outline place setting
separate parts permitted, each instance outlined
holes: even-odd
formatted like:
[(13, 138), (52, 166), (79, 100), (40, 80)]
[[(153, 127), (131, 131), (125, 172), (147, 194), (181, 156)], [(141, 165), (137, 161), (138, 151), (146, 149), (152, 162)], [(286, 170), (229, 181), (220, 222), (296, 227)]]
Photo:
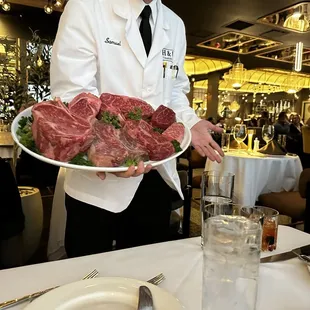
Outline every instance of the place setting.
[(310, 2), (257, 0), (224, 1), (128, 0), (0, 0), (0, 300), (0, 309), (23, 310), (309, 310), (310, 305)]

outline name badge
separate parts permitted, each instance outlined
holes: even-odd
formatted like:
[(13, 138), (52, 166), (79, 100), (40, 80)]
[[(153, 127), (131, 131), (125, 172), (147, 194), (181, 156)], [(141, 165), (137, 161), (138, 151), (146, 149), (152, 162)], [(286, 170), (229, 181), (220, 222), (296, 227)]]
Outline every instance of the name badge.
[(173, 62), (173, 55), (174, 51), (172, 49), (168, 49), (164, 48), (162, 51), (163, 61), (172, 62)]

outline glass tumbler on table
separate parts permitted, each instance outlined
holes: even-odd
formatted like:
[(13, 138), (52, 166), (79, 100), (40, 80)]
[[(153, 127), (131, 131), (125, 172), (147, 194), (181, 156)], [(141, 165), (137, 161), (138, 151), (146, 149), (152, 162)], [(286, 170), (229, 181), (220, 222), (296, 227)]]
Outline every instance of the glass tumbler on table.
[(204, 254), (203, 261), (203, 285), (202, 310), (222, 310), (227, 309), (250, 310), (254, 310), (256, 306), (257, 292), (257, 284), (259, 272), (261, 237), (261, 225), (242, 216), (226, 215), (219, 215), (207, 219), (204, 226), (204, 245), (203, 250)]
[(255, 208), (264, 214), (263, 220), (262, 235), (262, 251), (271, 251), (275, 250), (277, 246), (278, 224), (279, 212), (276, 210), (271, 208), (265, 207), (255, 207)]
[[(201, 213), (201, 227), (203, 227), (204, 219), (205, 221), (203, 211), (205, 206), (211, 203), (219, 203), (217, 204), (232, 202), (234, 190), (234, 185), (235, 175), (229, 172), (213, 171), (205, 171), (202, 176), (201, 193), (201, 207), (200, 205)], [(203, 244), (203, 230), (201, 229), (201, 239), (201, 244)]]

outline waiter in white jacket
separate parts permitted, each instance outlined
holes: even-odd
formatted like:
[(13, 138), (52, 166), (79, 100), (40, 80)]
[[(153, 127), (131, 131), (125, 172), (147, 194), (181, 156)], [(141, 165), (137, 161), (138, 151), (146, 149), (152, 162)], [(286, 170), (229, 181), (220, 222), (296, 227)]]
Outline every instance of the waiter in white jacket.
[[(97, 95), (106, 92), (140, 98), (155, 106), (163, 104), (172, 108), (183, 122), (191, 128), (193, 145), (201, 155), (220, 162), (223, 155), (221, 150), (209, 135), (209, 130), (221, 131), (206, 120), (200, 120), (189, 105), (186, 94), (189, 90), (189, 82), (183, 68), (186, 49), (185, 27), (181, 19), (158, 0), (70, 0), (62, 15), (53, 50), (51, 66), (51, 86), (52, 96), (59, 97), (64, 101), (69, 101), (80, 92), (89, 92)], [(73, 257), (110, 251), (114, 240), (118, 249), (168, 240), (172, 189), (182, 194), (174, 160), (152, 171), (150, 166), (144, 167), (143, 162), (139, 163), (138, 168), (130, 167), (127, 172), (116, 174), (99, 174), (74, 170), (67, 171), (65, 183), (67, 218), (65, 244), (68, 257)]]

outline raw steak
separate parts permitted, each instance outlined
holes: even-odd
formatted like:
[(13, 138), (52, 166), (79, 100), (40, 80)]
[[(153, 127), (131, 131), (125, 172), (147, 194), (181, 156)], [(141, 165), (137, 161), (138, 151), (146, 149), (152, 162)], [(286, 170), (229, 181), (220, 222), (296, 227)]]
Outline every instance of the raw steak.
[(124, 127), (124, 134), (127, 140), (133, 143), (136, 143), (138, 147), (143, 147), (147, 149), (149, 156), (150, 160), (157, 161), (164, 159), (170, 156), (175, 153), (174, 147), (171, 142), (167, 140), (167, 138), (156, 132), (154, 132), (152, 127), (148, 123), (143, 120), (138, 121), (132, 120), (127, 120)]
[(166, 129), (174, 123), (176, 122), (175, 112), (169, 108), (162, 105), (160, 105), (153, 114), (152, 117), (151, 122), (154, 128), (155, 127), (160, 128), (165, 130)]
[(137, 98), (134, 98), (126, 96), (115, 95), (108, 93), (103, 93), (100, 97), (101, 101), (106, 104), (110, 106), (117, 107), (121, 112), (126, 119), (128, 114), (129, 113), (135, 111), (135, 108), (140, 108), (142, 113), (142, 118), (146, 119), (151, 117), (154, 111), (152, 107), (149, 104), (142, 100)]
[(101, 100), (97, 97), (89, 93), (82, 93), (77, 96), (69, 103), (68, 108), (69, 110), (72, 114), (87, 120), (91, 123), (95, 120), (100, 110), (101, 106)]
[(181, 123), (173, 123), (172, 125), (165, 130), (162, 134), (164, 136), (170, 141), (176, 140), (177, 141), (180, 143), (182, 143), (184, 137), (185, 129), (184, 125)]
[(124, 164), (125, 160), (130, 159), (138, 161), (145, 159), (147, 155), (146, 151), (141, 150), (132, 146), (124, 139), (122, 129), (117, 129), (113, 126), (97, 121), (94, 125), (95, 135), (96, 133), (96, 139), (89, 149), (88, 154), (88, 158), (92, 161), (95, 166), (103, 166), (108, 167), (119, 166)]
[(35, 143), (40, 152), (46, 157), (52, 159), (66, 162), (70, 160), (79, 153), (87, 150), (90, 146), (94, 138), (92, 127), (89, 122), (81, 118), (71, 115), (66, 107), (58, 100), (57, 102), (51, 101), (42, 102), (34, 105), (32, 111), (33, 118), (32, 131)]

